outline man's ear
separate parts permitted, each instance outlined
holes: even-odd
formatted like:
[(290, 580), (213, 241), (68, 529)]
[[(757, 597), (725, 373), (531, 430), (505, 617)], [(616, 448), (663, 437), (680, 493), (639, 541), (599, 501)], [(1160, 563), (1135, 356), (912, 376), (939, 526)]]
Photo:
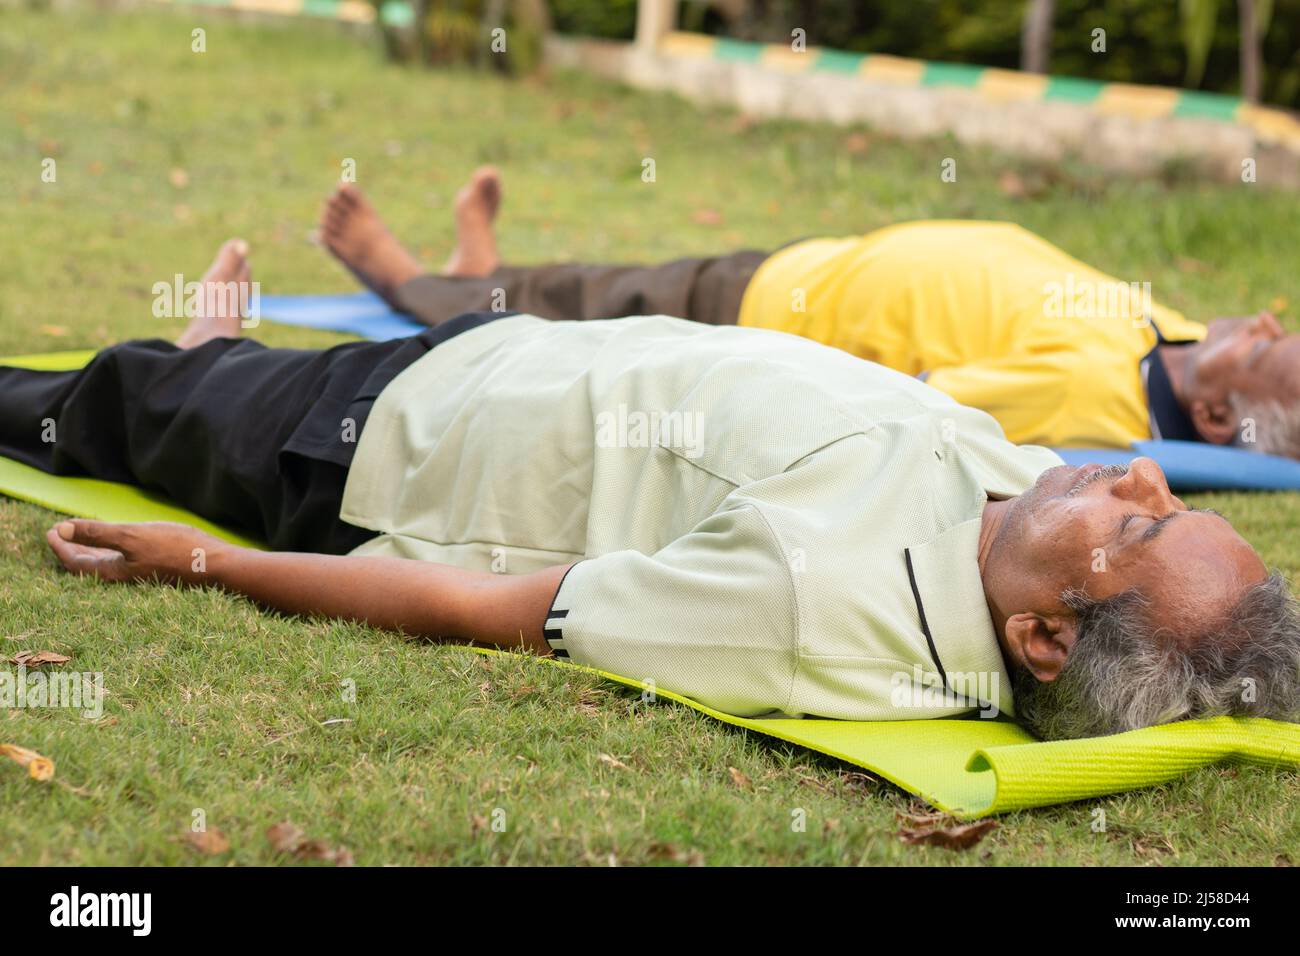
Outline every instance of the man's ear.
[(1031, 612), (1021, 612), (1008, 618), (1006, 628), (1007, 645), (1017, 662), (1041, 681), (1053, 681), (1063, 668), (1076, 636), (1075, 622), (1072, 618), (1045, 616)]
[(1189, 410), (1192, 422), (1199, 435), (1207, 442), (1220, 445), (1230, 444), (1239, 425), (1232, 413), (1231, 407), (1225, 402), (1208, 402), (1197, 398), (1190, 403)]

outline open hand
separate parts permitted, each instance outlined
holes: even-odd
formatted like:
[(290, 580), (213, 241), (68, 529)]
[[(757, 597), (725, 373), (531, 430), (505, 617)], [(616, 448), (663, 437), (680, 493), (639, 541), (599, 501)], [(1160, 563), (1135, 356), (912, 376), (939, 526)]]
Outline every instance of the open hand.
[(64, 567), (70, 572), (93, 575), (105, 581), (126, 582), (147, 580), (201, 582), (206, 578), (208, 561), (227, 547), (226, 543), (186, 525), (168, 522), (128, 523), (122, 524), (79, 519), (62, 521), (47, 532), (47, 542)]

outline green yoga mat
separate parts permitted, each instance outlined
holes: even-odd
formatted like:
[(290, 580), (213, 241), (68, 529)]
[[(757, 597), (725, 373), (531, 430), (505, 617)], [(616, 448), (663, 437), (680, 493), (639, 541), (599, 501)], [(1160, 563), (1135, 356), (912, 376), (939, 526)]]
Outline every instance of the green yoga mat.
[[(1300, 766), (1300, 725), (1250, 718), (1216, 718), (1148, 728), (1110, 737), (1040, 743), (1012, 721), (979, 718), (861, 722), (814, 719), (748, 719), (723, 713), (658, 687), (655, 695), (681, 703), (726, 723), (775, 737), (828, 755), (870, 771), (961, 819), (1088, 798), (1169, 782), (1194, 769), (1229, 759), (1280, 767)], [(0, 457), (0, 494), (31, 501), (62, 513), (113, 521), (176, 520), (191, 524), (240, 544), (255, 544), (140, 489), (115, 483), (53, 476)], [(93, 353), (79, 352), (0, 359), (0, 363), (52, 370), (81, 367)], [(591, 671), (628, 686), (643, 688), (643, 682), (548, 657), (539, 662)], [(472, 649), (485, 654), (508, 653), (481, 648)]]

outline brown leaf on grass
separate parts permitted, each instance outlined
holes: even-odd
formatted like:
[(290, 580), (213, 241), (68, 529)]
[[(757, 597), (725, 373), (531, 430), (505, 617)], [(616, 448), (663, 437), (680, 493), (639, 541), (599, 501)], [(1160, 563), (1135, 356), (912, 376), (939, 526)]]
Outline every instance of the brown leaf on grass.
[(936, 826), (945, 820), (949, 819), (948, 814), (941, 811), (921, 812), (914, 812), (896, 811), (896, 818), (910, 825), (915, 828), (930, 827)]
[(471, 815), (471, 836), (475, 836), (482, 831), (488, 829), (490, 822), (486, 816), (477, 813)]
[(1269, 310), (1275, 315), (1283, 314), (1287, 309), (1289, 305), (1288, 299), (1283, 296), (1276, 296), (1271, 301), (1269, 305)]
[(355, 860), (351, 852), (345, 847), (332, 847), (323, 840), (317, 839), (304, 840), (294, 851), (294, 855), (302, 859), (317, 860), (331, 863), (339, 867), (350, 867), (355, 865)]
[(539, 689), (537, 685), (529, 684), (525, 684), (511, 690), (509, 696), (512, 700), (516, 700), (522, 697), (526, 697), (538, 693)]
[(1177, 256), (1175, 259), (1176, 266), (1181, 272), (1193, 274), (1205, 274), (1213, 271), (1213, 269), (1208, 263), (1190, 256)]
[(609, 754), (601, 752), (598, 756), (599, 761), (615, 769), (630, 769), (626, 764)]
[(744, 789), (750, 789), (752, 785), (750, 778), (740, 770), (734, 767), (728, 767), (732, 783), (739, 788)]
[(596, 716), (601, 712), (598, 704), (606, 698), (604, 692), (591, 688), (586, 688), (579, 695), (577, 709), (588, 716)]
[(1028, 195), (1029, 190), (1023, 178), (1017, 173), (1011, 170), (1005, 170), (999, 175), (998, 185), (1001, 192), (1005, 195), (1012, 198), (1023, 198)]
[(653, 859), (668, 860), (679, 863), (684, 863), (690, 866), (704, 866), (704, 856), (699, 850), (691, 849), (684, 850), (669, 842), (655, 841), (648, 849), (648, 855)]
[(54, 337), (63, 337), (69, 335), (69, 330), (66, 326), (46, 324), (38, 326), (38, 330), (43, 334)]
[(860, 790), (875, 789), (880, 783), (879, 779), (874, 777), (867, 773), (852, 771), (844, 771), (839, 774), (841, 779), (848, 788)]
[(753, 115), (740, 113), (733, 118), (729, 126), (731, 134), (741, 134), (747, 132), (757, 125), (757, 119)]
[(189, 177), (187, 172), (184, 168), (175, 167), (170, 170), (169, 175), (169, 181), (172, 186), (177, 189), (184, 189), (189, 183)]
[(219, 829), (213, 828), (198, 832), (188, 832), (183, 835), (182, 841), (203, 855), (218, 855), (229, 851), (230, 847), (229, 841)]
[(319, 860), (333, 863), (337, 866), (354, 866), (354, 858), (350, 851), (343, 847), (331, 847), (324, 839), (306, 838), (304, 832), (294, 824), (286, 821), (271, 826), (266, 832), (266, 836), (274, 852), (289, 855), (306, 860)]
[(830, 784), (813, 776), (796, 772), (796, 777), (805, 783), (813, 787), (823, 793), (829, 793), (833, 790)]
[(979, 843), (988, 832), (997, 827), (997, 821), (989, 819), (970, 824), (943, 827), (935, 826), (917, 829), (903, 829), (898, 835), (903, 842), (910, 845), (920, 844), (938, 846), (950, 849), (968, 849)]
[(716, 226), (722, 224), (723, 220), (723, 215), (717, 210), (710, 208), (701, 208), (694, 211), (691, 215), (691, 220), (697, 224), (711, 226)]
[(266, 832), (266, 836), (274, 852), (281, 853), (290, 853), (303, 839), (305, 835), (301, 829), (289, 822), (283, 822), (272, 825)]
[(1139, 834), (1131, 840), (1131, 846), (1134, 853), (1141, 858), (1161, 858), (1166, 855), (1176, 854), (1176, 849), (1167, 836), (1151, 834)]
[(54, 761), (32, 750), (11, 744), (0, 744), (0, 756), (6, 757), (27, 768), (30, 777), (39, 782), (48, 782), (54, 777)]
[(44, 664), (62, 664), (70, 661), (71, 657), (59, 654), (48, 650), (42, 651), (21, 651), (10, 658), (10, 663), (18, 666), (35, 667)]
[(848, 134), (844, 141), (844, 149), (851, 154), (860, 155), (868, 152), (870, 145), (870, 139), (865, 133), (859, 132)]

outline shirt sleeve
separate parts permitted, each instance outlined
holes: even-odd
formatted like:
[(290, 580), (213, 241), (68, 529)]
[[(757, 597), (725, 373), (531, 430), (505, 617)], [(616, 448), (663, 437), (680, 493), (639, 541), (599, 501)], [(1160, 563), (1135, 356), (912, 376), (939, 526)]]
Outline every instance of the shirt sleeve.
[(651, 555), (628, 549), (587, 559), (573, 566), (562, 580), (547, 618), (545, 636), (556, 656), (682, 695), (722, 712), (739, 716), (758, 716), (783, 711), (790, 700), (796, 663), (797, 627), (790, 566), (765, 519), (755, 507), (748, 505), (713, 515), (690, 532)]

